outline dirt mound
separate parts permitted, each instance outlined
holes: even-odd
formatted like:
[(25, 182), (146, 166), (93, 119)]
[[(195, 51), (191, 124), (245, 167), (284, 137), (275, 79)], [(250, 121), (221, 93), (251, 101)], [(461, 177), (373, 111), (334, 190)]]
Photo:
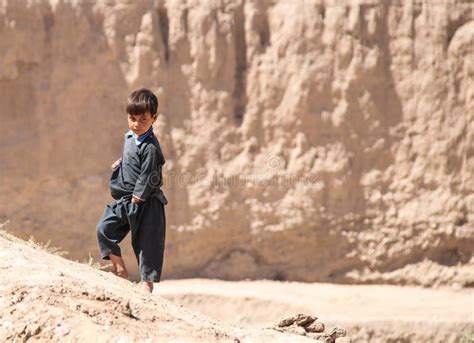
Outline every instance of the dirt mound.
[(197, 312), (192, 312), (157, 295), (145, 294), (134, 284), (86, 265), (70, 261), (22, 243), (17, 240), (0, 237), (0, 328), (0, 342), (23, 342), (29, 340), (35, 340), (51, 342), (116, 342), (120, 341), (133, 342), (187, 342), (192, 341), (247, 342), (287, 341), (304, 342), (309, 338), (281, 333), (271, 329), (248, 329), (219, 322)]

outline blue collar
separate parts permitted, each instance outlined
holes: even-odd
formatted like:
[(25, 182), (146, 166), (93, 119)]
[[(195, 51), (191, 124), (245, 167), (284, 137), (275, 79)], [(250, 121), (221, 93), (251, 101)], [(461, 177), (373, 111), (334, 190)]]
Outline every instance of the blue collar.
[(137, 146), (138, 145), (139, 145), (144, 141), (152, 134), (153, 134), (153, 126), (151, 126), (149, 130), (142, 135), (138, 137), (134, 134), (132, 130), (130, 130), (126, 133), (126, 137), (131, 137), (132, 135)]

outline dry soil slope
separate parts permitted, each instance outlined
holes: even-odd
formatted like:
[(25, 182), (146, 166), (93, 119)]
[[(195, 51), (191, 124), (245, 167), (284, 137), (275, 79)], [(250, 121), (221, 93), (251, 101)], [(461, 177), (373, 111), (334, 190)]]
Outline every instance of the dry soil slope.
[(297, 342), (312, 341), (304, 337), (280, 333), (270, 329), (245, 329), (213, 320), (199, 313), (187, 310), (157, 295), (148, 295), (143, 293), (133, 284), (112, 275), (83, 264), (77, 263), (24, 244), (19, 241), (0, 238), (0, 342), (21, 342), (28, 339), (57, 342), (117, 342), (124, 339), (128, 342), (219, 341), (226, 342), (293, 341)]

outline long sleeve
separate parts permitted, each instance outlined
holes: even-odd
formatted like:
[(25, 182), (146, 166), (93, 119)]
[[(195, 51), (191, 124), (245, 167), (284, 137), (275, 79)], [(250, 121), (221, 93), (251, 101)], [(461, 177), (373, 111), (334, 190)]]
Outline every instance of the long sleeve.
[(133, 196), (143, 201), (147, 199), (155, 190), (161, 187), (162, 183), (162, 167), (164, 163), (164, 160), (160, 151), (154, 145), (150, 144), (144, 148), (141, 158), (141, 171), (134, 188)]

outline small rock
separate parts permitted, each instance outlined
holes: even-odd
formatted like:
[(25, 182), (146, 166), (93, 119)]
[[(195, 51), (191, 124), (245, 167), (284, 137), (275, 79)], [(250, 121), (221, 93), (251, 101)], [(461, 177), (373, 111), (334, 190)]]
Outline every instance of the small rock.
[(318, 319), (316, 317), (303, 314), (298, 314), (295, 316), (289, 317), (282, 320), (280, 322), (278, 325), (280, 327), (284, 327), (289, 326), (295, 323), (300, 326), (303, 326), (308, 324)]
[(314, 333), (310, 332), (306, 334), (309, 337), (325, 343), (334, 343), (334, 338), (326, 333)]
[(325, 327), (324, 323), (316, 321), (313, 322), (305, 326), (305, 330), (308, 332), (312, 332), (317, 333), (324, 332), (325, 328)]
[(41, 329), (41, 327), (37, 324), (31, 324), (29, 325), (28, 325), (25, 331), (27, 339), (28, 338), (29, 338), (36, 335), (40, 333)]
[(350, 343), (352, 342), (350, 338), (348, 337), (338, 337), (337, 339), (336, 337), (335, 343)]
[(347, 335), (347, 331), (341, 327), (335, 326), (333, 327), (332, 327), (329, 333), (330, 337), (331, 336), (335, 339), (339, 337), (344, 337)]
[(317, 320), (317, 317), (301, 314), (299, 314), (296, 319), (296, 324), (300, 326), (304, 326), (309, 324)]
[(295, 322), (295, 318), (293, 317), (288, 317), (290, 318), (286, 318), (282, 320), (278, 323), (278, 327), (286, 327), (291, 325)]
[(285, 331), (289, 332), (289, 333), (301, 335), (305, 336), (306, 335), (306, 331), (302, 327), (298, 326), (294, 325), (296, 326), (291, 326), (286, 329)]

